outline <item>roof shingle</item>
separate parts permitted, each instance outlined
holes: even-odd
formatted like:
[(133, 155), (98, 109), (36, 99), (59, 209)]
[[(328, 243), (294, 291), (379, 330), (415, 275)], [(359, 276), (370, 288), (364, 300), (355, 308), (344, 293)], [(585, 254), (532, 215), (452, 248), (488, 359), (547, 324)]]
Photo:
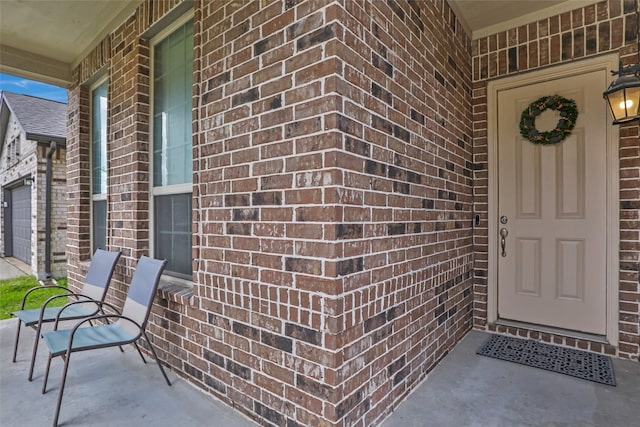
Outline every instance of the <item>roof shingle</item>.
[(39, 135), (47, 137), (66, 138), (66, 130), (67, 104), (59, 102), (35, 97), (27, 95), (17, 94), (11, 92), (3, 91), (2, 95), (10, 109), (15, 115), (27, 134)]

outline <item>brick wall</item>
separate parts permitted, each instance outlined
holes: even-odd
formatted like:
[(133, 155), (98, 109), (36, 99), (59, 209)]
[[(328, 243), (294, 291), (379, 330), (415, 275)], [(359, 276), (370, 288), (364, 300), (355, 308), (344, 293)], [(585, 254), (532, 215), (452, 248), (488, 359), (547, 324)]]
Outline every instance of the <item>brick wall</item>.
[[(590, 57), (609, 52), (619, 52), (623, 64), (637, 63), (635, 0), (609, 0), (478, 39), (473, 41), (474, 174), (474, 208), (485, 220), (488, 214), (487, 133), (487, 80)], [(640, 353), (640, 288), (639, 283), (640, 247), (640, 142), (637, 123), (620, 126), (619, 154), (620, 180), (620, 199), (619, 306), (619, 348), (595, 342), (517, 328), (487, 324), (487, 307), (488, 229), (486, 220), (476, 230), (474, 237), (475, 260), (474, 283), (474, 324), (476, 328), (502, 332), (619, 356), (625, 358), (637, 358)]]
[[(472, 222), (471, 77), (470, 42), (446, 2), (294, 1), (265, 2), (205, 1), (195, 3), (193, 235), (194, 261), (193, 292), (162, 291), (148, 326), (164, 360), (194, 384), (267, 425), (369, 425), (381, 421), (471, 327)], [(121, 305), (137, 258), (149, 252), (149, 48), (146, 35), (169, 22), (180, 2), (144, 2), (136, 12), (83, 60), (75, 71), (76, 85), (69, 91), (69, 254), (71, 286), (78, 286), (89, 256), (89, 145), (88, 86), (100, 72), (108, 72), (108, 247), (124, 251), (108, 298)]]

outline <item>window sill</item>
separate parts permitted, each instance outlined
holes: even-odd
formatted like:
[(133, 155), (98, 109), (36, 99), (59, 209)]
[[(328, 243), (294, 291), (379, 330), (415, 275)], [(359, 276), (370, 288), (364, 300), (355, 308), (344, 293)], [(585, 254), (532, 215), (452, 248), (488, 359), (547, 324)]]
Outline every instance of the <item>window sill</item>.
[[(185, 305), (193, 305), (193, 283), (163, 275), (160, 280), (158, 291), (159, 297), (165, 300)], [(87, 260), (78, 262), (79, 270), (85, 278), (92, 260)]]
[(193, 286), (183, 282), (179, 281), (167, 276), (162, 276), (158, 288), (159, 296), (163, 299), (185, 305), (193, 305)]

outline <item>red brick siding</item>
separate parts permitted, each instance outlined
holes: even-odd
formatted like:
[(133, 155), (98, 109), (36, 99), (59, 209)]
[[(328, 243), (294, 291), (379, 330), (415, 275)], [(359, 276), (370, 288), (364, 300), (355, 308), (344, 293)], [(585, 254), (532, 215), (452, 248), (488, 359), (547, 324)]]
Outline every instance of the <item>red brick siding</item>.
[(484, 220), (475, 230), (474, 239), (475, 258), (474, 281), (474, 324), (476, 328), (512, 334), (594, 351), (617, 355), (624, 358), (637, 358), (640, 353), (640, 297), (639, 276), (640, 254), (640, 142), (637, 123), (620, 127), (619, 153), (620, 157), (620, 226), (619, 305), (619, 348), (586, 340), (579, 340), (558, 335), (540, 333), (524, 329), (487, 324), (487, 296), (488, 228), (486, 219), (488, 212), (487, 137), (487, 79), (535, 70), (541, 67), (568, 62), (609, 52), (619, 51), (623, 64), (635, 63), (637, 59), (635, 1), (609, 0), (476, 40), (473, 44), (474, 178), (474, 209)]
[[(267, 425), (369, 425), (381, 421), (471, 327), (472, 219), (471, 72), (470, 42), (446, 2), (293, 1), (208, 1), (195, 4), (193, 248), (193, 298), (159, 298), (148, 326), (164, 360), (192, 382)], [(69, 192), (71, 196), (69, 242), (72, 286), (83, 277), (77, 262), (89, 258), (89, 209), (88, 82), (105, 65), (109, 76), (108, 246), (124, 250), (109, 297), (121, 305), (136, 259), (149, 251), (149, 48), (145, 32), (165, 23), (176, 2), (146, 2), (76, 68), (77, 84), (70, 92)]]
[(344, 132), (344, 154), (340, 161), (345, 171), (341, 200), (345, 201), (344, 259), (362, 259), (362, 270), (342, 279), (344, 314), (341, 319), (344, 362), (338, 371), (344, 398), (335, 408), (336, 417), (345, 416), (344, 425), (372, 425), (384, 419), (471, 327), (472, 215), (470, 73), (469, 41), (446, 2), (398, 2), (345, 2), (345, 10), (335, 8), (339, 21), (344, 24), (344, 38), (337, 41), (335, 49), (344, 62), (342, 75), (336, 77), (335, 90), (344, 97), (338, 123)]

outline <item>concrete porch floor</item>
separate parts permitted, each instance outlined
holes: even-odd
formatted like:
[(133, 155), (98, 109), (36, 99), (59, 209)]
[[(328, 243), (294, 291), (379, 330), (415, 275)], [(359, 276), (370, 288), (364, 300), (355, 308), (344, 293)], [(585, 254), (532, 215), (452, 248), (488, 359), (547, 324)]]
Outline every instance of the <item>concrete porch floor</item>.
[[(427, 379), (382, 423), (382, 427), (448, 426), (640, 426), (640, 363), (614, 359), (617, 388), (476, 355), (475, 351), (489, 335), (473, 330), (429, 375)], [(74, 354), (70, 368), (60, 418), (61, 426), (210, 426), (233, 427), (251, 426), (257, 424), (219, 401), (205, 394), (169, 371), (172, 387), (166, 385), (155, 363), (143, 364), (133, 347), (128, 346), (122, 355), (116, 348)], [(62, 360), (53, 360), (47, 395), (40, 394), (44, 371), (46, 348), (41, 348), (33, 382), (27, 382), (28, 361), (34, 334), (31, 329), (23, 329), (17, 364), (11, 362), (16, 320), (0, 321), (0, 426), (45, 426), (51, 423), (58, 394)]]

